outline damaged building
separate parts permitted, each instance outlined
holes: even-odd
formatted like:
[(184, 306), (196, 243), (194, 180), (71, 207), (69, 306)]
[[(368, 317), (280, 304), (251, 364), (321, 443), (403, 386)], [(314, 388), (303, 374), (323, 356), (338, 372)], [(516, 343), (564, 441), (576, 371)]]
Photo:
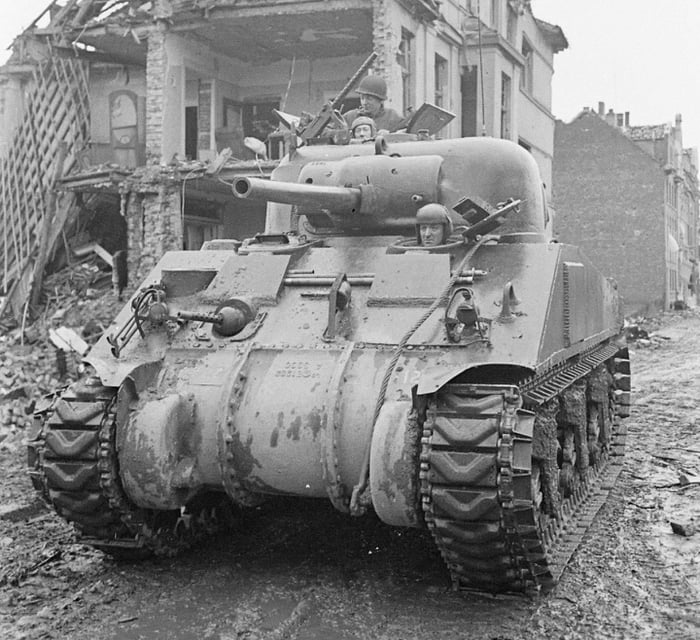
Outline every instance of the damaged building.
[[(230, 183), (238, 175), (268, 176), (286, 152), (290, 137), (281, 134), (279, 113), (316, 112), (336, 97), (372, 52), (378, 54), (370, 71), (386, 79), (389, 96), (387, 105), (406, 115), (428, 102), (454, 114), (454, 119), (439, 133), (443, 137), (485, 135), (510, 139), (531, 151), (548, 186), (551, 182), (554, 122), (551, 112), (551, 83), (554, 55), (568, 46), (561, 29), (534, 17), (528, 0), (299, 0), (64, 0), (47, 3), (45, 11), (14, 41), (11, 59), (1, 69), (0, 202), (3, 226), (0, 254), (2, 312), (9, 308), (16, 316), (37, 300), (37, 286), (46, 267), (68, 259), (77, 246), (96, 244), (106, 257), (127, 249), (131, 279), (136, 282), (168, 249), (197, 249), (206, 241), (221, 238), (241, 239), (265, 231), (265, 207), (233, 198)], [(359, 96), (351, 91), (339, 105), (342, 112), (358, 106)]]
[(606, 275), (615, 278), (624, 300), (626, 315), (653, 314), (659, 310), (696, 306), (698, 298), (698, 224), (700, 191), (698, 187), (698, 149), (683, 147), (681, 115), (677, 115), (674, 122), (657, 125), (631, 126), (629, 112), (617, 113), (600, 102), (597, 109), (586, 108), (569, 123), (557, 122), (555, 137), (554, 203), (556, 210), (554, 229), (560, 241), (578, 244)]

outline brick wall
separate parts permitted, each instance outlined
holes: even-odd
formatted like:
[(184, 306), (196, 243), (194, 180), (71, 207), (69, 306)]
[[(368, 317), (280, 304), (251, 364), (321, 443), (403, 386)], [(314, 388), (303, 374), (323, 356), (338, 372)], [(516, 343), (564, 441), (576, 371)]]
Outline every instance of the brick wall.
[(664, 172), (657, 162), (622, 133), (607, 124), (594, 113), (585, 113), (569, 124), (558, 121), (555, 128), (554, 148), (553, 203), (555, 208), (554, 233), (559, 241), (579, 245), (604, 275), (616, 278), (624, 302), (626, 314), (651, 313), (664, 306), (665, 277)]
[(198, 109), (197, 113), (198, 123), (198, 144), (197, 149), (202, 150), (209, 151), (212, 147), (210, 136), (211, 127), (212, 93), (212, 81), (200, 80), (198, 92)]
[(128, 195), (127, 206), (129, 280), (131, 285), (138, 285), (141, 281), (167, 251), (182, 249), (182, 241), (183, 233), (181, 217), (181, 198), (179, 184), (163, 184), (157, 191), (133, 191)]
[(394, 34), (393, 29), (387, 14), (386, 0), (374, 0), (373, 5), (373, 39), (374, 51), (379, 54), (372, 67), (375, 73), (382, 76), (387, 79), (393, 56), (392, 49), (392, 38)]
[(146, 159), (148, 164), (158, 164), (161, 159), (164, 100), (164, 83), (167, 63), (165, 49), (165, 25), (161, 21), (149, 32), (148, 43), (146, 77), (147, 87), (146, 110)]

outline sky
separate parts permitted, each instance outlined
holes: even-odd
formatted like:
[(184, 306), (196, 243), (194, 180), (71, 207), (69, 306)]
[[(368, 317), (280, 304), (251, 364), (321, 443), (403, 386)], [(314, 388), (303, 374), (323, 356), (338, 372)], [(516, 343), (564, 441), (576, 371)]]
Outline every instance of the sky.
[[(660, 124), (675, 121), (676, 114), (682, 114), (683, 147), (700, 147), (700, 75), (697, 71), (700, 60), (700, 0), (532, 0), (532, 10), (536, 17), (561, 27), (569, 43), (569, 48), (554, 57), (554, 68), (552, 110), (556, 117), (568, 122), (585, 106), (596, 108), (600, 100), (617, 113), (630, 111), (630, 125)], [(0, 0), (3, 7), (0, 11), (0, 63), (4, 62), (9, 54), (5, 49), (16, 35), (29, 25), (48, 4), (49, 0)]]
[(700, 0), (532, 0), (532, 10), (535, 17), (561, 27), (569, 43), (568, 49), (555, 55), (554, 68), (552, 110), (556, 117), (568, 122), (586, 106), (596, 109), (599, 101), (604, 102), (606, 111), (611, 108), (617, 113), (629, 111), (631, 126), (675, 122), (676, 113), (682, 115), (683, 147), (700, 147), (700, 76), (697, 71), (700, 60)]

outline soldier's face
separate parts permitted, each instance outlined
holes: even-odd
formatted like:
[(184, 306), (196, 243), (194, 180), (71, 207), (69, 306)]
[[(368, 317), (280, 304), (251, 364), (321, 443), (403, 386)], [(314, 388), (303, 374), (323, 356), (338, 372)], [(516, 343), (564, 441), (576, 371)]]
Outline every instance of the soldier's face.
[(366, 124), (360, 124), (355, 127), (354, 132), (354, 138), (364, 140), (372, 138), (372, 131), (370, 125)]
[(380, 99), (372, 95), (366, 94), (360, 94), (360, 101), (362, 109), (367, 113), (371, 115), (378, 113), (382, 103)]
[(443, 224), (421, 224), (419, 229), (420, 233), (421, 242), (423, 246), (434, 246), (443, 244)]

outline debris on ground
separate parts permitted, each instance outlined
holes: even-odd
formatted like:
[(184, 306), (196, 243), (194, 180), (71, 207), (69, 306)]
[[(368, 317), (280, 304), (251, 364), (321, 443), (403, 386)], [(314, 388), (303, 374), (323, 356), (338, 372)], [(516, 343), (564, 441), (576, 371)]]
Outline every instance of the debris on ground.
[(38, 498), (27, 475), (25, 445), (35, 403), (80, 376), (84, 366), (74, 349), (57, 349), (50, 332), (71, 342), (95, 344), (124, 304), (113, 293), (111, 278), (95, 255), (48, 277), (44, 284), (46, 308), (30, 326), (13, 326), (0, 333), (0, 552), (0, 637), (15, 640), (30, 638), (91, 638), (107, 640), (124, 637), (225, 638), (322, 637), (332, 640), (386, 640), (390, 638), (450, 640), (461, 637), (518, 639), (552, 637), (582, 640), (589, 638), (694, 637), (700, 625), (700, 570), (696, 561), (700, 550), (696, 524), (700, 515), (700, 446), (697, 427), (700, 420), (700, 399), (696, 373), (700, 368), (700, 312), (688, 310), (636, 321), (641, 330), (630, 341), (634, 401), (623, 471), (611, 497), (601, 511), (553, 593), (532, 599), (451, 592), (437, 551), (417, 530), (399, 531), (345, 517), (331, 508), (305, 517), (296, 503), (286, 511), (261, 506), (243, 520), (235, 535), (176, 559), (122, 565), (80, 542), (74, 529)]
[(696, 525), (692, 522), (677, 522), (671, 521), (670, 523), (673, 533), (685, 537), (689, 537), (693, 536), (696, 532)]

